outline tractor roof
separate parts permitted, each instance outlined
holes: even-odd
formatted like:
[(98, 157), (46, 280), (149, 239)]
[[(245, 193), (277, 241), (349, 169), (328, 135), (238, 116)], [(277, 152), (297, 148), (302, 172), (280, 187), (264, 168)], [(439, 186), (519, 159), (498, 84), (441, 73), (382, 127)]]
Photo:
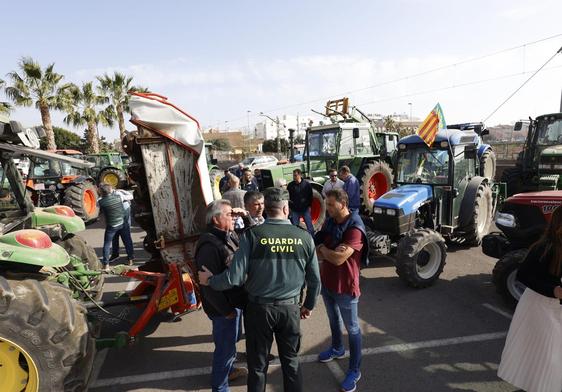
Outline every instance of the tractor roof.
[[(444, 141), (448, 141), (451, 145), (468, 144), (472, 144), (477, 145), (479, 142), (479, 136), (475, 132), (471, 131), (464, 131), (452, 129), (445, 129), (438, 131), (434, 143), (438, 143)], [(399, 144), (425, 144), (421, 137), (417, 135), (411, 135), (400, 139)]]
[(536, 117), (536, 120), (538, 120), (542, 118), (549, 117), (553, 117), (558, 119), (562, 118), (562, 113), (558, 112), (559, 113), (544, 114)]

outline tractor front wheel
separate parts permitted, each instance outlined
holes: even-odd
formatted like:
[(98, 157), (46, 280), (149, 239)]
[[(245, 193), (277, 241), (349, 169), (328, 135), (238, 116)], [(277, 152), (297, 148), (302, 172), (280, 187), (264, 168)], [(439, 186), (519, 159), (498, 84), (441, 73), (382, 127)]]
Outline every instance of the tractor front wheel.
[(446, 262), (446, 247), (444, 238), (438, 233), (429, 229), (420, 229), (412, 232), (403, 237), (398, 246), (398, 251), (396, 257), (396, 271), (399, 277), (403, 280), (410, 286), (416, 288), (424, 288), (433, 284), (439, 277), (442, 272)]
[(85, 309), (69, 297), (69, 291), (55, 283), (30, 279), (18, 280), (0, 277), (0, 382), (3, 392), (28, 391), (38, 392), (86, 390), (95, 354), (95, 342), (88, 330)]
[(75, 213), (84, 220), (85, 223), (90, 223), (95, 221), (99, 215), (99, 207), (97, 202), (98, 198), (98, 193), (96, 188), (93, 183), (86, 181), (81, 183), (72, 185), (65, 190), (64, 197), (64, 204), (72, 208)]
[[(101, 271), (101, 265), (98, 257), (95, 251), (80, 235), (71, 234), (61, 240), (57, 241), (57, 244), (63, 247), (69, 255), (73, 255), (79, 258), (89, 271)], [(104, 278), (102, 274), (89, 277), (90, 289), (88, 293), (98, 301), (101, 297)], [(88, 296), (81, 292), (79, 292), (80, 298), (84, 300), (88, 300)], [(71, 263), (66, 268), (74, 269)]]
[(526, 287), (525, 285), (518, 281), (516, 277), (518, 269), (525, 258), (528, 251), (527, 249), (521, 249), (509, 252), (497, 261), (492, 273), (492, 279), (498, 293), (502, 296), (504, 300), (510, 307), (515, 308)]
[(391, 190), (393, 179), (392, 169), (390, 167), (387, 163), (380, 161), (370, 163), (365, 167), (363, 176), (361, 178), (361, 188), (360, 186), (362, 209), (368, 213), (372, 213), (375, 200), (387, 192)]
[(499, 182), (506, 183), (506, 188), (508, 197), (523, 191), (523, 179), (522, 177), (523, 173), (519, 167), (513, 167), (507, 168), (502, 172), (501, 181)]
[(115, 168), (106, 168), (101, 171), (98, 177), (98, 184), (105, 183), (111, 185), (114, 189), (123, 188), (126, 186), (127, 182), (125, 174), (122, 171)]

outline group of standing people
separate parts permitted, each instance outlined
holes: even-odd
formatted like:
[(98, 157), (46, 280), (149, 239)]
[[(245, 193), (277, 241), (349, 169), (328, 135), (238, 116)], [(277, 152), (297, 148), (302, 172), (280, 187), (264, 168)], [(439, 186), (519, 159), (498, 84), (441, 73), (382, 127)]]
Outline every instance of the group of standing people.
[[(283, 373), (284, 391), (303, 391), (303, 378), (298, 359), (301, 338), (299, 321), (309, 318), (315, 306), (317, 296), (321, 294), (329, 316), (332, 338), (330, 346), (318, 356), (318, 361), (325, 362), (344, 357), (345, 351), (341, 326), (342, 320), (348, 332), (350, 355), (349, 368), (341, 385), (343, 391), (354, 391), (360, 378), (361, 348), (361, 333), (358, 322), (359, 274), (361, 260), (367, 256), (365, 228), (359, 216), (349, 210), (347, 193), (342, 189), (333, 189), (326, 192), (326, 205), (330, 216), (323, 227), (315, 236), (291, 223), (288, 219), (291, 213), (289, 192), (281, 188), (268, 188), (263, 193), (251, 194), (245, 204), (246, 213), (233, 206), (232, 201), (224, 199), (215, 201), (208, 206), (207, 215), (208, 231), (198, 243), (195, 256), (202, 291), (204, 311), (212, 321), (215, 350), (213, 354), (212, 391), (228, 391), (228, 380), (246, 373), (233, 366), (236, 356), (236, 343), (240, 337), (240, 317), (244, 320), (249, 391), (265, 391), (269, 356), (272, 343), (276, 339)], [(238, 237), (235, 228), (235, 220), (242, 216), (248, 224)], [(304, 188), (302, 178), (295, 178), (295, 184)], [(259, 212), (264, 212), (268, 218), (256, 219)]]

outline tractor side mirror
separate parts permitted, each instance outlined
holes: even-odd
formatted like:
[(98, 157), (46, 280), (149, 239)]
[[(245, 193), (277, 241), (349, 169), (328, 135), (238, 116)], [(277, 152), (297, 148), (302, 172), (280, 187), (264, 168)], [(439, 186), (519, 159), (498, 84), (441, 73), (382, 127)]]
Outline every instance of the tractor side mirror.
[(466, 146), (464, 152), (464, 159), (476, 159), (476, 149), (473, 147), (475, 146)]
[(482, 129), (480, 135), (482, 136), (489, 135), (490, 132), (489, 131), (487, 128), (483, 128), (485, 129)]
[(513, 130), (516, 131), (521, 131), (521, 130), (523, 126), (523, 122), (521, 121), (519, 121), (515, 123)]
[(359, 128), (353, 128), (353, 138), (355, 139), (359, 138)]

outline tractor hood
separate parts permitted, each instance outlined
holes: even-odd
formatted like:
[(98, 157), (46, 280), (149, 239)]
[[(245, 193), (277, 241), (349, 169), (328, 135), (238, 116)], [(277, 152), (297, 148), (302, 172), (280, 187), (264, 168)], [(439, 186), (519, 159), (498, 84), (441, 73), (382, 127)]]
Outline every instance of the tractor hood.
[(387, 209), (393, 209), (402, 210), (403, 214), (406, 215), (415, 212), (423, 203), (432, 198), (433, 194), (432, 187), (428, 185), (403, 185), (386, 193), (375, 201), (374, 205), (375, 209), (377, 207)]

